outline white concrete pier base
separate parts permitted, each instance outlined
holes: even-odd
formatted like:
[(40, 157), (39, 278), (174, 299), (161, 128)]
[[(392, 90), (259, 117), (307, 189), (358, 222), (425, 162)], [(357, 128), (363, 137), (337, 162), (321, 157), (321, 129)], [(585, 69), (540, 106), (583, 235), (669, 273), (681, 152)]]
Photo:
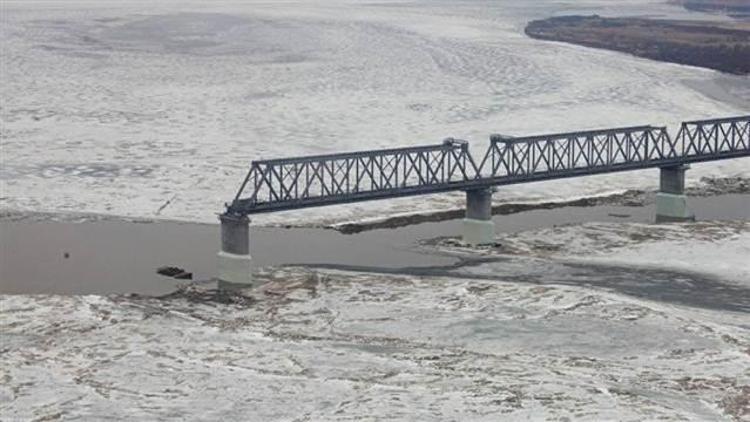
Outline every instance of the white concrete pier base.
[(233, 290), (252, 287), (252, 259), (250, 255), (237, 255), (221, 251), (218, 254), (218, 269), (219, 289)]
[(687, 197), (683, 194), (675, 194), (662, 192), (658, 192), (656, 196), (656, 222), (671, 222), (690, 221), (694, 220), (694, 216), (687, 207)]
[(463, 242), (473, 246), (480, 245), (493, 244), (495, 236), (494, 223), (492, 220), (492, 194), (494, 189), (489, 188), (466, 191), (466, 213), (463, 222)]
[(672, 222), (689, 221), (694, 220), (694, 216), (689, 210), (687, 204), (687, 198), (684, 193), (685, 183), (685, 171), (689, 169), (689, 165), (679, 165), (675, 166), (660, 168), (660, 189), (656, 196), (656, 222)]
[(224, 214), (220, 216), (221, 226), (221, 250), (218, 254), (218, 276), (220, 289), (234, 290), (252, 287), (252, 260), (249, 250), (249, 219), (245, 216), (236, 216)]
[(493, 244), (495, 236), (495, 228), (493, 220), (480, 220), (465, 218), (463, 221), (463, 242), (473, 246), (480, 245)]

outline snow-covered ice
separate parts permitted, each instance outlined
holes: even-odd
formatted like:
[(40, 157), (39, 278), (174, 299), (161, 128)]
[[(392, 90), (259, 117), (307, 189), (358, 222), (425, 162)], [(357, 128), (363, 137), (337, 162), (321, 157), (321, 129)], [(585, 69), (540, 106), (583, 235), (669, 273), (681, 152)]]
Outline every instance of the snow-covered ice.
[(692, 271), (714, 276), (750, 287), (750, 221), (708, 221), (679, 224), (599, 223), (594, 222), (581, 225), (568, 225), (510, 234), (502, 234), (497, 238), (504, 252), (586, 262), (591, 262)]
[(627, 296), (583, 287), (432, 277), (389, 276), (289, 269), (263, 275), (270, 283), (253, 294), (259, 301), (232, 305), (194, 299), (189, 295), (165, 299), (83, 296), (0, 296), (3, 365), (0, 369), (0, 410), (5, 417), (27, 420), (48, 418), (198, 420), (242, 419), (249, 420), (651, 420), (698, 421), (747, 417), (746, 397), (750, 389), (750, 350), (746, 314), (638, 300)]
[[(224, 203), (232, 198), (251, 159), (435, 143), (449, 136), (471, 140), (476, 154), (484, 150), (490, 133), (525, 134), (648, 123), (675, 126), (680, 120), (747, 113), (734, 102), (720, 102), (694, 89), (718, 78), (714, 71), (644, 60), (617, 53), (528, 39), (522, 32), (527, 20), (565, 12), (705, 18), (659, 0), (562, 2), (552, 1), (387, 2), (369, 3), (334, 0), (287, 2), (149, 2), (3, 1), (0, 31), (0, 160), (0, 207), (19, 211), (88, 212), (127, 216), (214, 222)], [(461, 206), (462, 195), (450, 194), (260, 216), (254, 224), (353, 219)], [(496, 200), (558, 199), (657, 185), (654, 171), (505, 187)], [(691, 182), (702, 176), (750, 176), (746, 159), (695, 166), (689, 173)], [(747, 77), (728, 77), (735, 87), (750, 84)], [(736, 89), (737, 95), (747, 96), (747, 90)]]
[[(0, 330), (2, 337), (0, 376), (0, 413), (12, 420), (69, 418), (126, 420), (139, 419), (211, 420), (226, 419), (279, 420), (669, 420), (673, 421), (744, 420), (750, 415), (750, 328), (748, 321), (750, 290), (745, 261), (750, 243), (748, 222), (700, 223), (679, 225), (589, 224), (524, 232), (503, 237), (502, 255), (491, 261), (416, 276), (291, 268), (262, 270), (255, 279), (263, 284), (245, 296), (218, 295), (198, 285), (165, 297), (0, 295)], [(486, 256), (498, 251), (453, 248), (459, 253)], [(688, 257), (666, 252), (655, 258), (648, 253), (679, 248), (688, 251)]]

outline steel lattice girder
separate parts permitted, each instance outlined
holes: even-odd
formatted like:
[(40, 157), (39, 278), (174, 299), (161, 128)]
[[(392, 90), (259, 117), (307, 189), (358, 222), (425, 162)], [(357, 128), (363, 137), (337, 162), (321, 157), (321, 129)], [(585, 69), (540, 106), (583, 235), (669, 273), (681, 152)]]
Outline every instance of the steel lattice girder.
[[(411, 195), (419, 191), (429, 191), (434, 188), (474, 180), (478, 177), (478, 168), (468, 150), (468, 142), (447, 138), (442, 144), (404, 148), (258, 161), (253, 162), (242, 186), (229, 208), (230, 213), (246, 214), (268, 210), (289, 209), (333, 203), (344, 203), (383, 197)], [(252, 193), (248, 198), (241, 198), (245, 189), (250, 189)]]
[[(481, 165), (477, 166), (470, 152), (467, 142), (450, 138), (437, 145), (256, 161), (252, 162), (249, 171), (232, 203), (227, 205), (227, 213), (240, 215), (435, 193), (613, 172), (675, 165), (739, 157), (750, 156), (750, 115), (727, 118), (684, 122), (675, 138), (671, 138), (665, 127), (642, 126), (519, 137), (493, 135)], [(246, 189), (251, 193), (243, 198)]]

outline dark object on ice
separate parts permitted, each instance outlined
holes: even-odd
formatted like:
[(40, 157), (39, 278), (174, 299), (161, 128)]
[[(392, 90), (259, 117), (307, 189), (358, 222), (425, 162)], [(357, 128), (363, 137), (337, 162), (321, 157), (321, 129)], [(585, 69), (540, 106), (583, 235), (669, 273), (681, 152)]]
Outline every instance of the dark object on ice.
[(158, 268), (156, 272), (161, 275), (172, 277), (180, 273), (184, 272), (184, 270), (180, 268), (176, 267), (165, 266), (163, 267)]
[(188, 279), (192, 280), (192, 273), (183, 271), (183, 272), (177, 274), (173, 276), (173, 278), (178, 279), (185, 280), (183, 279)]
[(68, 259), (70, 256), (71, 255), (67, 252), (64, 252), (63, 255), (64, 259)]
[(169, 266), (164, 266), (158, 268), (156, 272), (161, 275), (172, 277), (176, 279), (192, 279), (192, 273), (188, 272), (182, 268)]

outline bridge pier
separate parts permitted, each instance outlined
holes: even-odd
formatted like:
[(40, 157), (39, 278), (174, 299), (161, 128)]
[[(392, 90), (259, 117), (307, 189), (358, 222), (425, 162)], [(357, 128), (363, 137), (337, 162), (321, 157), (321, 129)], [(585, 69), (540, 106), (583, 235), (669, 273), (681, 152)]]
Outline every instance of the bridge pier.
[(469, 190), (466, 191), (466, 208), (465, 217), (463, 221), (463, 241), (468, 244), (473, 245), (478, 245), (493, 244), (495, 236), (494, 223), (492, 220), (492, 194), (495, 188), (481, 188), (483, 189)]
[(656, 196), (656, 222), (676, 222), (693, 220), (694, 216), (690, 212), (687, 206), (687, 198), (684, 192), (685, 184), (685, 171), (689, 169), (690, 165), (675, 165), (677, 166), (663, 167), (660, 168), (660, 189)]
[(227, 214), (223, 214), (219, 216), (221, 224), (221, 250), (218, 254), (219, 288), (229, 290), (246, 288), (252, 286), (252, 262), (249, 245), (249, 225), (250, 221), (248, 217)]

